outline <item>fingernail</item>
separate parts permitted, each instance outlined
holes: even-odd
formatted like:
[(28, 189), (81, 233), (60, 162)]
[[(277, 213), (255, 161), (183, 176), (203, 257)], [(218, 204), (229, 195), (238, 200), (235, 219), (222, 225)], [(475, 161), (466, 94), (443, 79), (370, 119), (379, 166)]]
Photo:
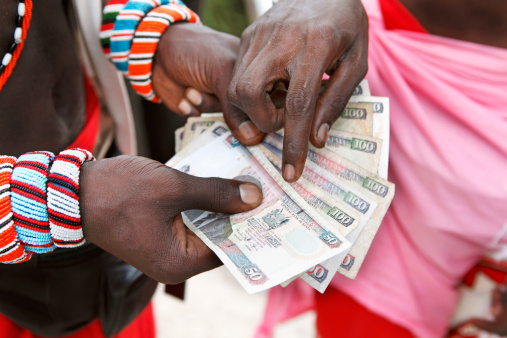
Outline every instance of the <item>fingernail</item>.
[(198, 91), (197, 90), (192, 88), (193, 89), (188, 90), (186, 94), (186, 98), (193, 104), (197, 106), (199, 106), (202, 102), (202, 94)]
[(317, 137), (322, 144), (323, 145), (325, 145), (327, 141), (329, 129), (329, 124), (325, 123), (323, 124), (322, 124), (318, 131), (317, 136)]
[(289, 182), (291, 182), (294, 180), (295, 176), (295, 171), (294, 166), (290, 164), (286, 164), (284, 167), (283, 172), (284, 179)]
[(245, 203), (248, 204), (253, 205), (257, 204), (261, 201), (262, 197), (262, 194), (260, 193), (260, 189), (256, 186), (252, 184), (241, 184), (239, 187), (241, 200)]
[(246, 141), (247, 140), (256, 137), (259, 133), (258, 129), (255, 126), (252, 121), (244, 121), (239, 125), (238, 129), (240, 133)]
[(186, 99), (182, 99), (179, 104), (178, 107), (179, 111), (185, 115), (190, 115), (192, 111), (192, 108), (188, 101)]

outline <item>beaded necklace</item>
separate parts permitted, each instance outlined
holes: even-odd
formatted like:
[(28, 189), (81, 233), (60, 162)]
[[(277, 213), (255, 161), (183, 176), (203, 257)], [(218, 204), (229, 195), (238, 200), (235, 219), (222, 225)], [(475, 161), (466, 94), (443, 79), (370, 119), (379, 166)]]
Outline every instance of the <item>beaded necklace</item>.
[(19, 0), (17, 11), (16, 28), (14, 31), (14, 41), (11, 45), (7, 53), (2, 57), (0, 67), (0, 90), (1, 90), (14, 69), (24, 44), (31, 19), (32, 9), (32, 0)]

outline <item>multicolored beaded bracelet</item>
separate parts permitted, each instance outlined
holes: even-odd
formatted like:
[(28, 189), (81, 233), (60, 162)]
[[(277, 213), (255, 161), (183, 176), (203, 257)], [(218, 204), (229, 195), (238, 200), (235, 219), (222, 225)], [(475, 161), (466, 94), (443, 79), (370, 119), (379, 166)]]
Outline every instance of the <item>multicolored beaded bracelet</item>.
[(119, 13), (116, 18), (112, 35), (110, 39), (111, 60), (119, 70), (126, 76), (128, 76), (128, 58), (133, 37), (139, 23), (146, 14), (152, 9), (168, 2), (168, 0), (129, 0), (123, 9)]
[(92, 154), (86, 150), (77, 148), (63, 151), (57, 155), (50, 170), (48, 181), (48, 210), (51, 233), (52, 238), (56, 247), (67, 248), (74, 248), (83, 245), (85, 241), (82, 228), (79, 201), (79, 177), (82, 164), (87, 161), (91, 161), (95, 160)]
[(0, 90), (1, 90), (14, 69), (24, 44), (31, 19), (32, 7), (32, 0), (20, 0), (18, 4), (17, 12), (16, 27), (14, 31), (14, 41), (11, 45), (8, 51), (1, 60), (0, 67)]
[(128, 58), (134, 34), (139, 24), (148, 12), (161, 5), (172, 4), (178, 4), (184, 6), (183, 2), (179, 0), (129, 0), (125, 6), (120, 11), (116, 17), (112, 34), (110, 38), (110, 58), (115, 65), (125, 76), (129, 76), (128, 69)]
[(110, 59), (111, 48), (110, 50), (110, 39), (112, 35), (116, 18), (119, 13), (125, 6), (128, 0), (109, 0), (103, 10), (102, 22), (100, 30), (99, 37), (101, 42), (103, 53)]
[(153, 58), (157, 48), (160, 38), (167, 28), (167, 27), (176, 22), (181, 21), (193, 23), (200, 23), (199, 16), (185, 6), (174, 4), (158, 6), (147, 14), (139, 25), (135, 33), (128, 59), (128, 66), (129, 78), (133, 88), (139, 95), (152, 102), (159, 103), (161, 100), (154, 92), (151, 79)]
[(10, 195), (10, 185), (11, 177), (14, 166), (16, 163), (16, 158), (8, 156), (0, 156), (0, 263), (9, 264), (21, 263), (28, 260), (32, 257), (32, 253), (26, 252), (20, 243), (14, 226)]
[(11, 203), (15, 227), (19, 239), (25, 250), (40, 254), (53, 251), (55, 248), (50, 232), (47, 208), (46, 194), (47, 176), (49, 167), (54, 158), (54, 154), (50, 152), (32, 152), (23, 155), (18, 158), (13, 171), (11, 179)]

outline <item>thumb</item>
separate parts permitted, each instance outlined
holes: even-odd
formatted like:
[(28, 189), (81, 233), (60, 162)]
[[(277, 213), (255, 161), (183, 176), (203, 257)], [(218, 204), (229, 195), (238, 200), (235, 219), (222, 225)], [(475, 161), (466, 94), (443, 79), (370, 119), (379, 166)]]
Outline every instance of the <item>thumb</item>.
[(217, 178), (204, 178), (196, 177), (181, 173), (182, 177), (181, 182), (185, 190), (181, 202), (181, 211), (192, 209), (197, 209), (215, 212), (226, 213), (237, 213), (247, 211), (259, 206), (262, 201), (262, 192), (261, 188), (254, 184), (240, 181)]

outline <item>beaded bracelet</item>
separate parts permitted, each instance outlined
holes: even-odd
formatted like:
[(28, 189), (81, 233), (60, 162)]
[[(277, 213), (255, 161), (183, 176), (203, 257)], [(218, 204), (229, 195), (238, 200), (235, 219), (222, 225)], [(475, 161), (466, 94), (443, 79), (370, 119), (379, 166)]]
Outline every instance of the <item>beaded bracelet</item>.
[(14, 69), (24, 44), (31, 19), (32, 5), (32, 0), (19, 0), (17, 11), (16, 26), (14, 33), (14, 41), (11, 45), (7, 53), (2, 57), (0, 65), (0, 90), (1, 90)]
[(123, 9), (121, 9), (116, 18), (113, 32), (110, 39), (110, 56), (112, 61), (118, 69), (120, 71), (126, 76), (128, 75), (128, 59), (134, 34), (142, 18), (151, 10), (163, 4), (169, 3), (169, 0), (129, 0)]
[(79, 176), (82, 165), (85, 161), (91, 161), (95, 160), (92, 154), (86, 150), (76, 148), (63, 151), (56, 157), (50, 170), (48, 181), (48, 210), (51, 233), (52, 238), (56, 247), (67, 248), (74, 248), (83, 245), (85, 241), (82, 228), (79, 201)]
[(137, 93), (149, 101), (157, 103), (161, 102), (160, 98), (153, 91), (151, 78), (153, 57), (156, 51), (160, 38), (170, 24), (180, 21), (195, 23), (200, 22), (199, 17), (192, 11), (185, 6), (174, 4), (157, 7), (149, 12), (139, 25), (135, 33), (128, 59), (128, 64), (129, 78), (133, 88)]
[(50, 152), (33, 152), (22, 155), (18, 158), (13, 171), (11, 179), (11, 203), (15, 228), (19, 239), (25, 250), (37, 253), (45, 253), (53, 251), (55, 248), (50, 232), (47, 208), (46, 195), (47, 175), (49, 166), (54, 158), (54, 154)]
[(26, 252), (20, 243), (14, 226), (10, 195), (10, 184), (12, 172), (16, 161), (16, 157), (0, 156), (0, 263), (10, 263), (8, 264), (20, 263), (28, 260), (32, 257), (32, 253)]
[(172, 4), (177, 4), (185, 6), (183, 2), (179, 0), (129, 0), (115, 17), (115, 22), (113, 26), (113, 31), (110, 36), (109, 43), (110, 51), (109, 55), (112, 61), (118, 69), (120, 71), (126, 76), (128, 76), (128, 58), (134, 34), (140, 22), (149, 11), (161, 5)]
[(125, 6), (128, 0), (109, 0), (103, 10), (102, 22), (100, 30), (99, 37), (101, 42), (103, 53), (110, 59), (111, 48), (110, 50), (110, 39), (112, 35), (116, 18), (119, 13)]

